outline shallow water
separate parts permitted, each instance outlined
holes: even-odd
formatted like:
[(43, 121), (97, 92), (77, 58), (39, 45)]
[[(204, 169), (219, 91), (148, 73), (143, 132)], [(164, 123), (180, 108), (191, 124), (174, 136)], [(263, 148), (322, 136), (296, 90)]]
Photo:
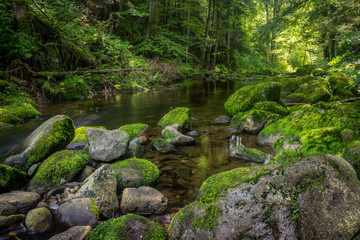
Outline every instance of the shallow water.
[(69, 115), (74, 121), (75, 127), (104, 125), (107, 129), (116, 129), (122, 125), (140, 122), (147, 123), (149, 127), (144, 134), (151, 140), (157, 137), (161, 137), (161, 129), (156, 124), (162, 116), (172, 108), (180, 106), (190, 108), (193, 120), (193, 128), (199, 135), (196, 139), (196, 145), (178, 148), (171, 154), (162, 154), (148, 149), (143, 158), (148, 159), (158, 166), (160, 173), (159, 179), (154, 187), (163, 193), (169, 200), (169, 212), (176, 212), (180, 208), (194, 200), (197, 192), (203, 182), (211, 175), (243, 166), (249, 166), (254, 163), (238, 160), (229, 159), (228, 155), (231, 147), (242, 144), (248, 147), (255, 147), (271, 154), (271, 149), (262, 149), (256, 145), (256, 136), (228, 132), (224, 130), (225, 124), (215, 123), (214, 118), (226, 114), (223, 105), (227, 98), (237, 89), (245, 85), (257, 83), (242, 81), (193, 81), (189, 80), (178, 85), (166, 88), (144, 92), (123, 94), (106, 98), (102, 96), (91, 100), (40, 106), (39, 110), (44, 113), (44, 118), (33, 120), (25, 124), (19, 124), (12, 128), (0, 131), (0, 154), (4, 154), (19, 143), (40, 124), (52, 116), (59, 114)]

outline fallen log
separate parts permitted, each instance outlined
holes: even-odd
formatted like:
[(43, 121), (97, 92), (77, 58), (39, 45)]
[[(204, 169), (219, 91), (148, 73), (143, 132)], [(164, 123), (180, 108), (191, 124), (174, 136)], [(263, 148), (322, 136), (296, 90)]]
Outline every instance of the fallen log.
[(142, 68), (125, 68), (123, 69), (103, 69), (85, 70), (81, 70), (62, 72), (36, 72), (32, 75), (37, 76), (53, 76), (73, 74), (83, 74), (90, 73), (94, 74), (111, 73), (121, 72), (134, 71), (145, 71), (150, 69)]

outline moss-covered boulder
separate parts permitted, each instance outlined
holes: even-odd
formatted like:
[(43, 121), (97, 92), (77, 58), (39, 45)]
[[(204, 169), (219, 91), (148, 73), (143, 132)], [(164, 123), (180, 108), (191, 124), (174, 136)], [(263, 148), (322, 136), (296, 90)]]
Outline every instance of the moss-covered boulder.
[(72, 149), (76, 149), (85, 147), (88, 143), (88, 139), (86, 134), (86, 130), (89, 128), (97, 128), (106, 129), (105, 127), (101, 126), (84, 126), (75, 129), (75, 135), (73, 139), (69, 145), (68, 144), (67, 148)]
[(167, 239), (167, 231), (160, 224), (153, 222), (142, 216), (137, 215), (133, 214), (128, 214), (118, 218), (112, 219), (108, 221), (102, 223), (92, 230), (86, 238), (86, 240), (111, 239), (124, 239), (135, 240), (139, 239), (150, 240), (163, 240)]
[(289, 112), (287, 108), (283, 106), (276, 102), (270, 101), (261, 101), (263, 102), (259, 102), (254, 105), (253, 110), (260, 110), (269, 112), (280, 115), (280, 116), (284, 116), (288, 115)]
[(155, 150), (163, 153), (167, 153), (173, 151), (175, 147), (166, 140), (162, 138), (156, 138), (150, 142), (150, 147)]
[(126, 132), (130, 137), (130, 139), (137, 137), (148, 128), (148, 125), (143, 123), (135, 123), (137, 124), (132, 124), (124, 125), (119, 128), (120, 130)]
[(251, 134), (256, 134), (260, 132), (267, 123), (271, 123), (276, 121), (281, 118), (281, 116), (267, 111), (259, 110), (254, 110), (254, 109), (244, 113), (241, 112), (236, 114), (233, 118), (231, 122), (232, 126), (236, 127), (236, 128)]
[(113, 167), (117, 181), (117, 192), (120, 193), (125, 188), (132, 187), (136, 187), (150, 185), (158, 179), (159, 175), (159, 171), (156, 165), (145, 159), (132, 158), (130, 159), (122, 160), (110, 165)]
[(358, 89), (351, 85), (347, 83), (343, 82), (340, 82), (336, 84), (332, 90), (332, 96), (330, 100), (328, 101), (337, 101), (352, 98), (359, 96)]
[(280, 153), (284, 150), (289, 149), (296, 150), (300, 148), (301, 146), (301, 142), (299, 141), (295, 141), (288, 138), (282, 137), (276, 141), (272, 146), (273, 150), (274, 148), (275, 153), (279, 154)]
[(166, 114), (162, 117), (158, 123), (159, 126), (163, 128), (170, 126), (174, 124), (179, 124), (179, 131), (181, 132), (185, 132), (191, 130), (192, 126), (191, 119), (190, 109), (185, 107), (177, 107)]
[(258, 142), (262, 145), (267, 145), (272, 146), (276, 141), (282, 137), (286, 137), (296, 141), (300, 139), (300, 135), (305, 131), (322, 128), (330, 127), (334, 127), (340, 130), (349, 129), (354, 131), (354, 136), (359, 136), (360, 124), (360, 102), (354, 102), (354, 103), (342, 105), (333, 103), (331, 108), (326, 107), (325, 109), (319, 107), (307, 105), (297, 106), (290, 110), (291, 114), (265, 127), (258, 135)]
[(312, 80), (312, 78), (308, 76), (301, 77), (299, 76), (295, 76), (297, 77), (291, 76), (293, 77), (281, 77), (272, 79), (272, 81), (279, 82), (277, 83), (281, 84), (281, 91), (284, 93), (292, 93), (296, 91), (301, 85)]
[(350, 163), (352, 165), (356, 172), (358, 178), (360, 181), (360, 141), (356, 141), (350, 144), (349, 143), (348, 150), (347, 148), (344, 155), (344, 159)]
[(269, 156), (265, 153), (257, 149), (253, 148), (249, 148), (242, 146), (238, 146), (231, 149), (230, 157), (237, 158), (239, 158), (245, 160), (263, 163), (268, 157)]
[(256, 85), (243, 87), (238, 90), (228, 98), (224, 105), (226, 111), (230, 116), (234, 116), (237, 113), (241, 112), (245, 112), (252, 109), (254, 105), (258, 102), (265, 101), (273, 101), (281, 104), (280, 95), (281, 87), (279, 83), (261, 83)]
[(297, 91), (287, 96), (287, 99), (292, 100), (297, 99), (295, 100), (300, 100), (306, 102), (315, 103), (319, 101), (328, 101), (331, 97), (330, 91), (328, 89), (328, 82), (324, 80), (313, 80), (308, 82), (301, 85)]
[(337, 72), (333, 73), (329, 78), (328, 81), (331, 88), (333, 89), (338, 83), (343, 82), (341, 83), (351, 84), (351, 83), (347, 78), (345, 74), (341, 72)]
[(4, 164), (17, 168), (21, 170), (26, 171), (34, 164), (41, 162), (55, 152), (64, 149), (70, 142), (74, 138), (75, 128), (72, 119), (67, 116), (63, 115), (58, 115), (48, 120), (41, 125), (35, 130), (21, 143), (10, 152), (5, 160)]
[(297, 75), (308, 75), (312, 73), (312, 72), (315, 68), (315, 66), (313, 65), (306, 65), (299, 67), (296, 72)]
[(242, 168), (214, 175), (207, 179), (200, 188), (197, 200), (183, 208), (175, 215), (169, 228), (169, 239), (302, 239), (311, 236), (315, 236), (320, 239), (352, 239), (358, 232), (360, 224), (360, 184), (352, 167), (343, 158), (328, 155), (314, 156), (288, 164), (282, 165), (275, 164), (256, 166), (249, 168)]
[(312, 70), (311, 74), (315, 77), (322, 77), (327, 75), (328, 74), (324, 69), (320, 68), (314, 68), (316, 69)]
[(90, 158), (87, 152), (83, 150), (76, 151), (68, 150), (64, 150), (55, 153), (45, 160), (43, 162), (40, 166), (34, 177), (31, 181), (30, 186), (54, 186), (59, 185), (61, 180), (63, 179), (69, 182), (73, 181), (81, 171), (83, 169), (84, 169)]
[(295, 162), (300, 159), (298, 154), (296, 150), (290, 149), (286, 149), (279, 154), (272, 158), (268, 163), (269, 164), (288, 164), (294, 162)]
[(13, 190), (20, 186), (26, 182), (26, 177), (27, 177), (26, 173), (12, 167), (0, 164), (0, 193), (2, 193), (8, 191)]
[(13, 124), (29, 119), (36, 117), (41, 115), (41, 113), (30, 104), (28, 103), (14, 103), (14, 104), (3, 106), (0, 107), (0, 122), (3, 122)]

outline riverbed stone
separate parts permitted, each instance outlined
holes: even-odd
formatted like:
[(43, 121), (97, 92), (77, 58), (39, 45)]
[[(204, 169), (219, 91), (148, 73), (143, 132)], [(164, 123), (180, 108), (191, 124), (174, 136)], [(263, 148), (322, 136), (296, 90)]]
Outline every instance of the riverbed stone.
[(46, 207), (42, 207), (40, 208), (36, 208), (31, 210), (26, 216), (25, 220), (25, 224), (26, 228), (29, 233), (38, 233), (47, 231), (51, 229), (52, 227), (52, 215), (49, 209), (45, 208)]
[(315, 103), (321, 101), (327, 101), (331, 98), (331, 94), (328, 88), (328, 82), (324, 80), (320, 79), (321, 80), (313, 80), (303, 84), (293, 93), (287, 96), (287, 99), (292, 100), (296, 100), (302, 102)]
[(95, 227), (97, 224), (99, 216), (98, 208), (94, 199), (88, 198), (79, 198), (77, 199), (71, 199), (60, 206), (58, 210), (56, 215), (59, 221), (71, 227), (76, 226), (90, 226)]
[(110, 165), (113, 167), (117, 181), (117, 193), (120, 194), (124, 188), (145, 186), (146, 185), (150, 185), (158, 179), (159, 175), (159, 171), (156, 165), (145, 159), (132, 158), (130, 159), (122, 160)]
[(64, 232), (58, 234), (50, 238), (49, 240), (84, 240), (89, 233), (93, 228), (90, 226), (75, 226), (70, 228)]
[(129, 136), (126, 132), (119, 130), (111, 130), (113, 131), (108, 130), (92, 128), (86, 129), (86, 133), (89, 143), (89, 153), (92, 159), (97, 160), (104, 162), (108, 162), (119, 158), (125, 154), (128, 147), (129, 141)]
[(139, 139), (140, 138), (134, 138), (134, 139), (130, 141), (128, 149), (128, 151), (127, 155), (129, 155), (129, 157), (141, 157), (144, 153), (144, 148), (143, 148), (141, 143)]
[(161, 126), (163, 128), (170, 126), (174, 124), (179, 124), (179, 131), (183, 133), (184, 133), (191, 130), (192, 126), (190, 109), (185, 107), (177, 107), (169, 112), (161, 118), (157, 125)]
[(166, 139), (167, 141), (173, 145), (178, 146), (182, 146), (191, 145), (195, 144), (195, 140), (193, 137), (187, 136), (178, 131), (174, 128), (172, 126), (168, 126), (162, 130), (162, 134)]
[(22, 214), (18, 214), (16, 215), (4, 216), (0, 216), (0, 231), (3, 231), (17, 224), (19, 224), (23, 222), (25, 217), (26, 216)]
[(80, 173), (77, 179), (78, 182), (83, 182), (96, 170), (93, 167), (87, 166), (80, 172)]
[(134, 124), (130, 124), (124, 125), (120, 127), (119, 126), (119, 130), (126, 132), (129, 135), (130, 139), (135, 139), (133, 138), (139, 137), (139, 135), (143, 133), (148, 127), (148, 125), (143, 123), (136, 123)]
[(86, 130), (89, 128), (94, 128), (107, 129), (103, 126), (81, 126), (83, 127), (76, 128), (75, 131), (75, 135), (72, 141), (67, 145), (67, 149), (82, 149), (88, 144), (88, 140), (86, 134)]
[(162, 153), (167, 153), (171, 152), (175, 150), (175, 147), (167, 141), (165, 139), (161, 138), (156, 138), (151, 141), (150, 146), (151, 148)]
[(238, 147), (233, 147), (231, 150), (230, 157), (243, 159), (244, 160), (252, 161), (262, 163), (269, 158), (268, 154), (265, 153), (255, 148), (249, 148), (242, 146), (236, 146)]
[(168, 200), (162, 193), (155, 189), (147, 186), (136, 188), (125, 188), (122, 194), (121, 207), (122, 212), (125, 213), (139, 212), (144, 213), (162, 213), (166, 211), (168, 206)]
[(238, 113), (233, 117), (231, 122), (232, 126), (234, 126), (238, 129), (246, 132), (252, 134), (256, 134), (260, 132), (264, 127), (266, 124), (275, 122), (276, 121), (281, 118), (281, 116), (267, 111), (259, 110), (250, 110), (250, 111), (243, 113), (242, 112)]
[(167, 233), (166, 229), (159, 224), (155, 222), (151, 221), (144, 217), (134, 214), (128, 214), (121, 217), (109, 220), (99, 224), (96, 228), (91, 231), (87, 237), (87, 240), (110, 239), (127, 239), (131, 240), (144, 239), (150, 239), (163, 240), (167, 239)]
[(230, 123), (231, 119), (230, 117), (226, 115), (222, 115), (222, 116), (217, 117), (214, 121), (218, 123)]
[(343, 159), (337, 156), (327, 155), (316, 155), (280, 167), (276, 164), (235, 169), (231, 171), (214, 175), (205, 181), (200, 189), (198, 199), (193, 203), (180, 210), (173, 219), (169, 231), (169, 239), (236, 239), (240, 237), (244, 239), (304, 239), (311, 236), (317, 239), (351, 239), (358, 233), (360, 226), (360, 183), (357, 178), (354, 169)]
[(72, 119), (67, 116), (63, 115), (58, 115), (48, 120), (41, 125), (35, 130), (21, 143), (10, 152), (5, 160), (4, 164), (17, 168), (21, 170), (26, 171), (34, 164), (41, 162), (55, 152), (64, 149), (73, 138), (74, 137), (75, 129)]
[(90, 158), (89, 154), (86, 151), (82, 150), (75, 151), (71, 150), (64, 150), (55, 153), (45, 160), (43, 162), (36, 173), (34, 177), (29, 184), (32, 186), (55, 186), (59, 185), (62, 179), (68, 182), (75, 180), (75, 179), (82, 169), (84, 169)]
[(266, 101), (271, 101), (281, 103), (280, 95), (281, 85), (278, 83), (272, 83), (267, 82), (261, 83), (256, 85), (248, 86), (241, 88), (238, 90), (228, 98), (224, 105), (225, 109), (229, 116), (233, 116), (239, 112), (245, 112), (251, 110), (257, 102)]
[(116, 191), (117, 187), (117, 181), (115, 176), (114, 169), (109, 165), (104, 165), (96, 170), (96, 171), (85, 180), (83, 185), (76, 193), (73, 198), (85, 198), (87, 197), (94, 198), (98, 207), (100, 215), (108, 218), (112, 217), (114, 213), (119, 207), (119, 203), (117, 197)]
[(19, 187), (26, 182), (27, 177), (26, 173), (15, 168), (6, 165), (0, 164), (0, 193), (2, 193), (8, 191), (13, 190)]
[(17, 210), (14, 206), (7, 202), (0, 202), (0, 216), (8, 216), (16, 214)]
[(13, 191), (8, 193), (0, 194), (0, 202), (9, 204), (15, 207), (16, 211), (22, 213), (28, 212), (30, 210), (35, 207), (36, 207), (37, 203), (41, 201), (41, 197), (38, 193), (32, 192), (17, 191)]

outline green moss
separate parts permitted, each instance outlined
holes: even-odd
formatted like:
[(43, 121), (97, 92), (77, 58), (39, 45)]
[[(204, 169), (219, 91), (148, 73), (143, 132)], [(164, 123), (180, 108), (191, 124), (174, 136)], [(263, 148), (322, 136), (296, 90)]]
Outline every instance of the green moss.
[(106, 221), (102, 223), (95, 228), (90, 232), (86, 238), (88, 240), (96, 240), (100, 239), (105, 240), (112, 240), (116, 239), (123, 240), (132, 239), (134, 233), (128, 232), (136, 221), (146, 224), (146, 227), (141, 229), (144, 233), (141, 239), (148, 240), (158, 240), (167, 239), (167, 232), (160, 224), (153, 222), (142, 216), (137, 215), (133, 214), (128, 214), (121, 217)]
[(233, 153), (233, 151), (239, 153), (234, 156), (233, 154), (232, 155), (232, 157), (237, 157), (242, 158), (248, 160), (255, 160), (253, 161), (260, 160), (264, 160), (265, 158), (265, 154), (261, 151), (255, 148), (249, 148), (241, 146), (238, 146), (231, 149), (231, 151)]
[(320, 101), (328, 101), (331, 97), (331, 95), (328, 89), (328, 83), (327, 81), (319, 80), (313, 80), (303, 84), (302, 84), (296, 92), (288, 96), (287, 99), (298, 99), (302, 97), (303, 97), (303, 101), (308, 102), (314, 103)]
[(276, 141), (273, 145), (274, 146), (272, 146), (274, 150), (277, 154), (284, 150), (284, 143), (291, 145), (296, 145), (299, 143), (296, 141), (294, 141), (288, 138), (282, 137)]
[(300, 139), (302, 143), (302, 147), (299, 150), (304, 157), (313, 155), (330, 154), (342, 156), (344, 151), (353, 139), (353, 132), (351, 131), (350, 135), (350, 139), (347, 139), (349, 134), (348, 132), (334, 127), (326, 127), (328, 128), (313, 129), (315, 130), (308, 131), (301, 134)]
[(360, 141), (354, 141), (353, 143), (349, 144), (348, 149), (345, 151), (344, 158), (347, 161), (352, 165), (355, 170), (357, 174), (358, 179), (360, 179)]
[(234, 116), (237, 113), (241, 112), (245, 112), (252, 109), (255, 103), (263, 101), (269, 101), (280, 102), (280, 92), (281, 88), (280, 84), (276, 83), (268, 83), (264, 82), (266, 83), (262, 83), (252, 86), (248, 86), (241, 88), (238, 90), (228, 98), (224, 105), (225, 109), (230, 116)]
[(276, 102), (270, 101), (261, 101), (263, 102), (259, 102), (254, 105), (253, 109), (255, 109), (269, 112), (274, 113), (279, 115), (284, 116), (288, 115), (289, 112), (288, 112), (287, 108), (283, 107), (283, 106)]
[(80, 127), (76, 129), (75, 130), (75, 135), (71, 143), (88, 143), (88, 141), (86, 133), (86, 129), (91, 128), (97, 128), (106, 129), (105, 127), (101, 126), (82, 126), (84, 127)]
[(153, 140), (152, 141), (150, 144), (152, 148), (159, 149), (166, 149), (172, 146), (171, 145), (169, 142), (162, 138), (157, 138)]
[(356, 88), (349, 84), (345, 82), (339, 82), (333, 87), (332, 92), (332, 96), (330, 100), (331, 101), (335, 101), (347, 99), (356, 97), (358, 94), (358, 92)]
[(171, 139), (171, 140), (175, 139), (175, 135), (171, 134), (171, 133), (168, 129), (166, 132), (165, 130), (164, 137), (167, 139)]
[(240, 130), (243, 130), (244, 125), (248, 118), (251, 118), (256, 124), (265, 126), (264, 125), (269, 122), (274, 122), (280, 118), (280, 115), (271, 113), (271, 112), (261, 110), (253, 109), (252, 110), (242, 113), (243, 112), (238, 113), (232, 118), (231, 125), (232, 126)]
[(294, 77), (288, 78), (290, 77), (284, 78), (277, 78), (273, 80), (280, 83), (282, 88), (282, 92), (291, 93), (295, 92), (301, 85), (313, 79), (307, 76), (305, 77)]
[(179, 130), (182, 132), (189, 130), (192, 128), (191, 117), (190, 110), (189, 108), (181, 107), (177, 107), (169, 112), (161, 118), (157, 125), (161, 126), (163, 128), (170, 126), (174, 124), (179, 124), (180, 126)]
[(313, 65), (306, 65), (299, 67), (296, 72), (297, 75), (307, 75), (311, 74), (311, 73), (315, 68), (315, 66)]
[(50, 186), (55, 186), (60, 184), (61, 178), (71, 182), (86, 165), (89, 161), (90, 157), (86, 151), (82, 150), (77, 151), (67, 150), (62, 150), (64, 151), (57, 152), (53, 154), (42, 163), (30, 184), (32, 186), (43, 186), (41, 185)]
[(111, 165), (114, 169), (116, 178), (118, 181), (118, 188), (124, 188), (128, 187), (128, 183), (124, 182), (120, 178), (118, 171), (124, 168), (131, 168), (137, 170), (138, 170), (142, 173), (143, 179), (140, 185), (149, 185), (157, 180), (159, 176), (159, 171), (156, 165), (147, 160), (143, 159), (134, 158), (130, 158), (130, 159), (123, 160), (112, 164)]
[(334, 89), (335, 86), (339, 83), (351, 84), (351, 82), (349, 82), (344, 73), (338, 72), (337, 72), (333, 74), (329, 77), (328, 81), (331, 88)]
[(148, 125), (146, 124), (141, 123), (138, 123), (134, 124), (124, 125), (119, 128), (122, 132), (123, 131), (130, 135), (130, 139), (137, 137), (144, 131), (148, 128)]
[(297, 161), (299, 158), (297, 153), (296, 150), (290, 149), (285, 149), (284, 151), (270, 160), (268, 164), (288, 164)]
[(19, 170), (12, 167), (0, 164), (0, 181), (4, 181), (7, 184), (14, 184), (18, 182), (18, 181), (22, 182), (25, 181), (25, 180), (27, 176), (25, 172)]
[(205, 210), (205, 215), (201, 218), (196, 218), (194, 222), (193, 228), (197, 228), (205, 230), (213, 230), (217, 225), (217, 221), (216, 221), (219, 215), (219, 208), (215, 206), (211, 205), (209, 206), (207, 206)]
[(51, 131), (36, 142), (35, 148), (27, 155), (28, 161), (27, 165), (21, 170), (28, 170), (32, 165), (42, 161), (52, 153), (65, 148), (68, 144), (74, 137), (75, 133), (75, 128), (72, 119), (67, 116), (65, 120), (56, 122), (53, 127)]
[(91, 204), (90, 207), (90, 211), (96, 214), (97, 218), (98, 221), (99, 219), (99, 210), (95, 199), (93, 198), (91, 198), (93, 202), (92, 206)]
[(327, 73), (324, 69), (320, 68), (315, 68), (312, 72), (311, 74), (315, 77), (319, 77), (326, 76), (327, 74)]

